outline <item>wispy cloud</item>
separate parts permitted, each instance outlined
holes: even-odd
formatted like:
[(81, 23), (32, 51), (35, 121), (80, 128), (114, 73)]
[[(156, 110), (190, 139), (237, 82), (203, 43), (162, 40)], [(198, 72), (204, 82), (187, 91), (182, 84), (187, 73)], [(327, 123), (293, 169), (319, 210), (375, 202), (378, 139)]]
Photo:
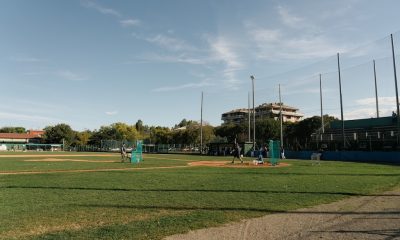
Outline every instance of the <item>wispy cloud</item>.
[(73, 81), (82, 81), (87, 80), (87, 77), (82, 76), (76, 73), (72, 72), (68, 70), (63, 70), (56, 72), (56, 75), (66, 80)]
[[(394, 97), (378, 97), (378, 101), (379, 105), (386, 106), (396, 106), (396, 98)], [(364, 99), (359, 99), (354, 102), (359, 105), (371, 105), (375, 106), (376, 104), (376, 98), (362, 98)]]
[[(362, 98), (364, 99), (359, 99), (355, 100), (355, 106), (354, 104), (355, 109), (350, 111), (345, 111), (344, 115), (346, 119), (352, 119), (365, 118), (376, 117), (376, 99), (374, 98)], [(380, 116), (390, 116), (392, 112), (396, 109), (396, 101), (395, 97), (380, 97), (378, 98), (379, 108), (379, 112)]]
[(282, 29), (273, 29), (263, 28), (252, 25), (246, 25), (248, 34), (251, 41), (254, 42), (257, 49), (256, 57), (273, 61), (292, 59), (298, 59), (296, 60), (306, 59), (321, 58), (331, 56), (339, 52), (345, 51), (343, 49), (330, 42), (330, 40), (321, 35), (309, 34), (305, 32), (294, 37), (287, 35)]
[(109, 111), (105, 112), (105, 114), (110, 116), (115, 115), (119, 114), (118, 113), (118, 111)]
[(117, 10), (112, 8), (106, 7), (94, 1), (86, 0), (82, 0), (81, 2), (82, 6), (87, 7), (85, 8), (93, 9), (102, 14), (112, 16), (117, 18), (120, 25), (124, 27), (133, 27), (141, 25), (141, 21), (137, 19), (131, 18), (126, 18), (122, 13)]
[(24, 121), (43, 122), (43, 121), (48, 123), (51, 122), (51, 123), (58, 122), (62, 122), (62, 120), (48, 117), (44, 116), (22, 114), (9, 112), (0, 112), (0, 119), (4, 119), (3, 120), (7, 119), (14, 120), (16, 119)]
[[(361, 108), (350, 111), (345, 111), (344, 114), (344, 118), (347, 120), (357, 119), (368, 118), (372, 118), (376, 117), (376, 109), (373, 107), (363, 107), (365, 108)], [(380, 116), (391, 116), (391, 114), (393, 110), (389, 108), (380, 108), (379, 111)]]
[(97, 10), (100, 13), (106, 15), (110, 15), (118, 17), (122, 17), (122, 14), (118, 11), (114, 9), (106, 7), (103, 6), (95, 2), (91, 1), (81, 1), (81, 4), (86, 7), (88, 8)]
[(303, 26), (300, 26), (304, 23), (304, 19), (294, 15), (291, 13), (289, 11), (286, 7), (280, 6), (278, 6), (277, 9), (278, 9), (278, 13), (283, 23), (288, 26), (294, 28), (299, 28)]
[(134, 19), (123, 19), (125, 20), (120, 20), (120, 24), (125, 27), (139, 26), (141, 22), (140, 20)]
[(21, 73), (22, 75), (29, 76), (36, 76), (48, 74), (50, 73), (46, 71), (37, 71), (35, 72), (29, 72)]
[(20, 56), (18, 57), (12, 57), (11, 60), (16, 62), (27, 63), (34, 63), (47, 61), (44, 59), (34, 57)]
[(212, 86), (215, 85), (206, 81), (202, 81), (204, 82), (196, 83), (189, 83), (181, 85), (173, 86), (166, 86), (158, 88), (151, 90), (154, 92), (163, 92), (176, 91), (186, 89), (191, 89), (200, 88), (208, 86)]
[[(184, 41), (184, 40), (169, 36), (162, 34), (157, 34), (157, 35), (150, 37), (142, 38), (143, 39), (148, 42), (151, 43), (155, 44), (165, 49), (172, 51), (192, 51), (196, 49), (194, 46), (190, 45)], [(135, 37), (140, 38), (142, 37), (140, 37), (134, 34)]]
[(127, 63), (146, 63), (151, 62), (178, 63), (184, 63), (189, 64), (200, 65), (205, 64), (211, 61), (210, 57), (206, 56), (205, 51), (200, 51), (195, 45), (189, 44), (184, 40), (174, 36), (170, 35), (174, 33), (166, 34), (155, 34), (151, 36), (143, 36), (139, 34), (133, 33), (131, 35), (137, 39), (145, 41), (158, 47), (162, 50), (166, 50), (162, 54), (155, 52), (148, 53), (144, 54), (140, 57), (136, 56), (137, 60), (135, 61), (130, 61)]
[(182, 63), (198, 65), (206, 64), (208, 60), (204, 58), (198, 57), (198, 58), (186, 56), (186, 54), (182, 53), (183, 54), (167, 55), (163, 55), (155, 53), (148, 53), (139, 58), (137, 61), (129, 61), (125, 63), (129, 64), (134, 63), (134, 64), (139, 63), (159, 62), (168, 63)]
[(224, 64), (224, 68), (222, 72), (224, 79), (225, 87), (233, 90), (237, 90), (240, 82), (236, 77), (236, 72), (244, 68), (244, 64), (239, 58), (238, 54), (235, 52), (233, 44), (224, 37), (220, 36), (215, 39), (209, 39), (209, 43), (214, 60), (218, 61)]

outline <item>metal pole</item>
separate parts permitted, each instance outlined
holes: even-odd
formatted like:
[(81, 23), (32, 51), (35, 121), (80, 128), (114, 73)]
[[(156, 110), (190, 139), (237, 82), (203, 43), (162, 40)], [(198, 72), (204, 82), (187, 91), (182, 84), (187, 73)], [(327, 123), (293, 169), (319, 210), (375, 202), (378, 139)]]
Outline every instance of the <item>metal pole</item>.
[(379, 112), (378, 97), (377, 86), (377, 82), (376, 71), (375, 60), (373, 60), (374, 77), (375, 85), (375, 89), (376, 105), (376, 110), (377, 118), (379, 118)]
[(322, 90), (322, 83), (321, 79), (322, 77), (320, 73), (319, 75), (320, 91), (320, 102), (321, 118), (321, 125), (322, 133), (324, 133), (324, 126), (323, 111)]
[(248, 91), (248, 142), (251, 142), (251, 122), (250, 117), (251, 119), (250, 104), (250, 94)]
[(200, 149), (200, 153), (201, 155), (203, 153), (202, 149), (203, 151), (203, 91), (201, 94), (201, 129), (200, 133), (201, 143)]
[(396, 65), (395, 58), (394, 47), (393, 38), (393, 34), (391, 34), (391, 38), (392, 52), (393, 63), (394, 75), (395, 84), (396, 100), (397, 114), (396, 112), (397, 122), (397, 141), (399, 141), (399, 132), (400, 124), (399, 119), (400, 121), (399, 114), (399, 102), (398, 91), (397, 80)]
[(252, 91), (253, 103), (252, 101), (253, 105), (253, 151), (257, 150), (255, 148), (255, 114), (256, 116), (255, 107), (255, 102), (254, 98), (255, 100), (254, 93), (254, 80), (255, 78), (252, 74), (250, 77), (252, 81)]
[(280, 140), (281, 142), (280, 147), (283, 147), (283, 132), (282, 127), (283, 123), (281, 122), (283, 122), (282, 109), (281, 93), (280, 83), (279, 86), (279, 94), (280, 110)]
[(338, 67), (339, 86), (340, 94), (340, 101), (341, 113), (342, 129), (343, 147), (345, 150), (346, 146), (345, 135), (344, 126), (343, 109), (342, 95), (341, 80), (340, 66), (340, 62), (339, 53), (337, 53)]

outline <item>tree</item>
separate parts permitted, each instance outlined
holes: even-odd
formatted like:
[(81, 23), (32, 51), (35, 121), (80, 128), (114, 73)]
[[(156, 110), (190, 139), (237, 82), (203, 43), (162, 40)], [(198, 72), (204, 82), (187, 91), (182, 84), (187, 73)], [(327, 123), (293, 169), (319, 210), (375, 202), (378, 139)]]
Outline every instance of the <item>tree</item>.
[(26, 131), (27, 130), (23, 127), (2, 127), (4, 128), (0, 128), (0, 133), (25, 133)]
[(280, 122), (274, 119), (270, 118), (265, 118), (261, 119), (257, 119), (256, 122), (256, 141), (262, 144), (265, 144), (268, 140), (272, 140), (274, 139), (276, 140), (280, 138)]
[(215, 128), (215, 135), (221, 137), (221, 138), (225, 138), (229, 141), (227, 142), (234, 142), (235, 140), (239, 142), (243, 142), (246, 141), (245, 136), (246, 128), (244, 124), (237, 125), (232, 123), (228, 124), (224, 124), (220, 126)]
[(154, 127), (156, 128), (152, 129), (152, 142), (156, 144), (167, 144), (172, 143), (172, 134), (170, 129), (165, 127)]
[(96, 129), (90, 138), (89, 143), (89, 144), (93, 144), (100, 145), (102, 140), (110, 140), (125, 141), (129, 141), (133, 142), (137, 140), (139, 135), (136, 129), (136, 126), (131, 126), (124, 123), (118, 122), (119, 123), (114, 123), (108, 126), (101, 126), (99, 130), (97, 132)]
[(138, 134), (138, 133), (135, 126), (130, 126), (124, 123), (122, 123), (118, 122), (120, 123), (115, 123), (111, 125), (111, 127), (115, 133), (115, 140), (123, 140), (130, 141), (132, 142), (137, 140)]
[(76, 135), (76, 145), (82, 145), (80, 146), (86, 145), (88, 144), (90, 137), (91, 139), (92, 133), (92, 132), (88, 130), (81, 132), (77, 132)]
[(69, 125), (62, 123), (63, 124), (58, 124), (54, 126), (48, 126), (43, 130), (45, 131), (43, 139), (45, 143), (63, 143), (63, 139), (66, 146), (68, 146), (75, 142), (76, 133)]
[[(319, 116), (312, 116), (314, 117), (307, 118), (297, 123), (295, 123), (291, 125), (287, 125), (287, 127), (285, 135), (291, 144), (296, 148), (300, 148), (304, 147), (305, 143), (310, 142), (311, 138), (311, 134), (315, 133), (319, 130), (321, 129), (321, 117)], [(325, 115), (324, 116), (324, 123), (327, 124), (336, 119), (333, 116)]]
[(139, 119), (139, 120), (136, 122), (135, 127), (137, 131), (137, 132), (142, 133), (143, 131), (143, 121)]
[[(203, 124), (203, 144), (207, 144), (213, 141), (216, 137), (214, 133), (214, 127), (210, 125), (206, 125), (204, 126)], [(200, 143), (200, 140), (199, 141)]]
[(188, 123), (186, 119), (184, 118), (178, 125), (178, 127), (183, 127), (188, 125)]

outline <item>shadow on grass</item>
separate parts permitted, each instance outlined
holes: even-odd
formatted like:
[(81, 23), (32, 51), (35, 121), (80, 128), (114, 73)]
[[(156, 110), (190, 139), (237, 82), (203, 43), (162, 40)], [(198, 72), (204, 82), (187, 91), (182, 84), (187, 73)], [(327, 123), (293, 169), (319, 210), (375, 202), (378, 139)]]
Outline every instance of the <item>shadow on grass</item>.
[(289, 191), (281, 190), (283, 191), (273, 190), (237, 190), (233, 189), (229, 190), (225, 189), (139, 189), (117, 188), (103, 188), (81, 187), (71, 187), (49, 186), (4, 186), (0, 188), (1, 189), (40, 189), (63, 190), (71, 190), (94, 191), (106, 191), (129, 192), (193, 192), (216, 193), (253, 193), (276, 194), (301, 194), (324, 195), (332, 195), (355, 196), (379, 196), (396, 197), (400, 197), (400, 194), (368, 194), (348, 192), (323, 192), (319, 191), (317, 192), (297, 191)]
[(218, 211), (250, 211), (255, 212), (274, 213), (297, 214), (311, 214), (309, 215), (317, 214), (340, 215), (395, 215), (400, 214), (400, 211), (352, 211), (314, 211), (300, 210), (296, 211), (288, 210), (280, 210), (264, 208), (242, 207), (207, 207), (185, 206), (157, 206), (135, 205), (130, 205), (108, 204), (71, 204), (70, 206), (76, 207), (95, 208), (100, 208), (133, 209), (137, 209), (144, 210), (142, 209), (157, 210), (172, 210), (176, 211), (181, 210), (181, 211), (192, 210)]

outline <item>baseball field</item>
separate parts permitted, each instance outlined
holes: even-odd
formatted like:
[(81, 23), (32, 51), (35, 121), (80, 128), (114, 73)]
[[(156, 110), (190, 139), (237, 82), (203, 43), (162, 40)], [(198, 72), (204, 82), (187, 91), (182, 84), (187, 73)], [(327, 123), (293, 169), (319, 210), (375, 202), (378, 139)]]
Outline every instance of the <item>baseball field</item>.
[(232, 157), (198, 156), (194, 155), (150, 154), (144, 155), (144, 161), (137, 164), (121, 163), (120, 154), (98, 153), (50, 153), (0, 153), (0, 239), (161, 239), (167, 236), (196, 229), (218, 226), (239, 220), (277, 213), (282, 213), (296, 209), (332, 202), (354, 196), (367, 196), (400, 187), (400, 166), (377, 164), (325, 161), (317, 165), (310, 161), (287, 159), (275, 168), (265, 165), (254, 166), (248, 157), (243, 165), (238, 162), (231, 164)]

